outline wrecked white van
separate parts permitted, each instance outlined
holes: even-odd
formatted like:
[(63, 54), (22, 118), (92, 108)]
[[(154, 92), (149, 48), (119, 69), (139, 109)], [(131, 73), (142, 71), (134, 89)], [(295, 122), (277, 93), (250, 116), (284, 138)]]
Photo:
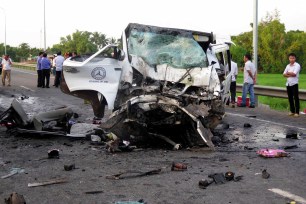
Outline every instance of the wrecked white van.
[(63, 92), (91, 101), (95, 116), (103, 118), (105, 107), (113, 111), (108, 120), (100, 126), (105, 129), (114, 133), (123, 140), (146, 143), (160, 140), (164, 140), (171, 144), (179, 144), (183, 146), (206, 146), (213, 147), (211, 140), (212, 135), (211, 131), (220, 121), (224, 114), (224, 103), (228, 98), (231, 79), (229, 75), (230, 67), (230, 59), (229, 46), (225, 44), (215, 44), (214, 35), (210, 33), (179, 29), (167, 28), (130, 23), (122, 34), (122, 49), (115, 45), (109, 45), (91, 56), (80, 56), (66, 60), (64, 64), (61, 88)]

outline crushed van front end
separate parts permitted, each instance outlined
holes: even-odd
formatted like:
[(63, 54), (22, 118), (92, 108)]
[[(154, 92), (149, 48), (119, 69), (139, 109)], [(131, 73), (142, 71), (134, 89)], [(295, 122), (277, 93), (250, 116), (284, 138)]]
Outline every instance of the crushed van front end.
[[(114, 111), (109, 118), (101, 127), (115, 134), (122, 140), (127, 140), (136, 144), (153, 144), (163, 140), (170, 144), (178, 144), (185, 147), (200, 146), (207, 146), (213, 148), (211, 140), (212, 135), (211, 130), (217, 126), (224, 114), (224, 95), (228, 94), (223, 81), (229, 78), (224, 75), (220, 76), (221, 65), (212, 48), (213, 34), (187, 30), (157, 27), (138, 24), (129, 24), (123, 33), (122, 38), (123, 50), (119, 49), (115, 46), (108, 46), (82, 62), (70, 60), (65, 62), (63, 74), (62, 89), (66, 93), (91, 100), (96, 115), (104, 115), (104, 107), (106, 106)], [(99, 77), (95, 79), (96, 70), (102, 70)], [(114, 48), (112, 55), (108, 56), (109, 48)], [(225, 46), (225, 50), (229, 48)]]

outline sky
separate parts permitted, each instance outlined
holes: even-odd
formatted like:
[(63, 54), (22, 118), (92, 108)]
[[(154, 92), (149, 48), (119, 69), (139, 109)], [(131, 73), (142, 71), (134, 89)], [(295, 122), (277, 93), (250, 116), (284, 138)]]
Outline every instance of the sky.
[[(250, 23), (253, 22), (253, 6), (254, 0), (156, 0), (152, 1), (144, 0), (88, 0), (84, 1), (74, 0), (45, 0), (46, 4), (46, 41), (47, 47), (52, 47), (52, 45), (60, 42), (60, 38), (71, 34), (77, 30), (103, 33), (110, 37), (120, 38), (122, 32), (130, 22), (157, 26), (196, 30), (198, 31), (211, 32), (221, 35), (237, 35), (251, 30)], [(31, 47), (44, 48), (44, 0), (0, 0), (0, 43), (4, 43), (4, 28), (5, 16), (3, 10), (5, 10), (6, 18), (6, 44), (12, 46), (17, 46), (23, 43), (28, 43)], [(285, 24), (287, 30), (301, 30), (306, 31), (306, 0), (258, 0), (258, 21), (265, 17), (268, 12), (272, 13), (276, 8), (280, 13), (280, 21)]]

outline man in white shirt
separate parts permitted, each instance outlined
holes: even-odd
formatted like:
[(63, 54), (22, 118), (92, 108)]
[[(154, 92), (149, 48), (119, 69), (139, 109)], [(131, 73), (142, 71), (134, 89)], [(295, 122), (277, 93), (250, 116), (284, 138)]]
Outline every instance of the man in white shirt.
[(3, 59), (2, 60), (2, 83), (4, 87), (5, 85), (5, 81), (7, 77), (8, 82), (8, 86), (11, 86), (11, 70), (12, 62), (9, 56), (10, 55), (5, 55)]
[(251, 102), (249, 107), (251, 108), (255, 108), (255, 100), (254, 89), (254, 85), (256, 82), (256, 69), (254, 65), (251, 61), (251, 55), (249, 54), (245, 54), (244, 57), (245, 66), (244, 69), (244, 80), (242, 98), (242, 103), (238, 106), (241, 107), (246, 107), (246, 99), (247, 93), (249, 93)]
[(294, 53), (290, 53), (289, 56), (289, 62), (290, 62), (286, 67), (284, 71), (283, 76), (287, 78), (286, 86), (287, 90), (288, 98), (290, 106), (290, 111), (289, 116), (291, 116), (298, 117), (299, 115), (300, 104), (299, 103), (299, 96), (298, 85), (299, 73), (301, 68), (299, 64), (296, 61), (296, 56)]
[(61, 54), (61, 52), (58, 52), (57, 55), (54, 60), (56, 69), (55, 83), (55, 87), (57, 87), (60, 85), (60, 81), (63, 65), (63, 61), (64, 63), (65, 59)]

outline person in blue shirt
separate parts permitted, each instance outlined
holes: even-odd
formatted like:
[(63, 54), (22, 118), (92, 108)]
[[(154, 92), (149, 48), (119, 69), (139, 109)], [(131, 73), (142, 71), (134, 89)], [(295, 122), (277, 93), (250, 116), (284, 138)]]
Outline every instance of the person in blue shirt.
[(41, 65), (41, 61), (43, 54), (43, 52), (39, 52), (39, 54), (37, 60), (37, 66), (36, 66), (38, 78), (37, 81), (37, 87), (42, 87), (42, 72)]
[(41, 61), (42, 77), (42, 88), (51, 88), (49, 87), (50, 75), (50, 71), (51, 65), (50, 61), (47, 57), (47, 53), (44, 53), (42, 58)]

